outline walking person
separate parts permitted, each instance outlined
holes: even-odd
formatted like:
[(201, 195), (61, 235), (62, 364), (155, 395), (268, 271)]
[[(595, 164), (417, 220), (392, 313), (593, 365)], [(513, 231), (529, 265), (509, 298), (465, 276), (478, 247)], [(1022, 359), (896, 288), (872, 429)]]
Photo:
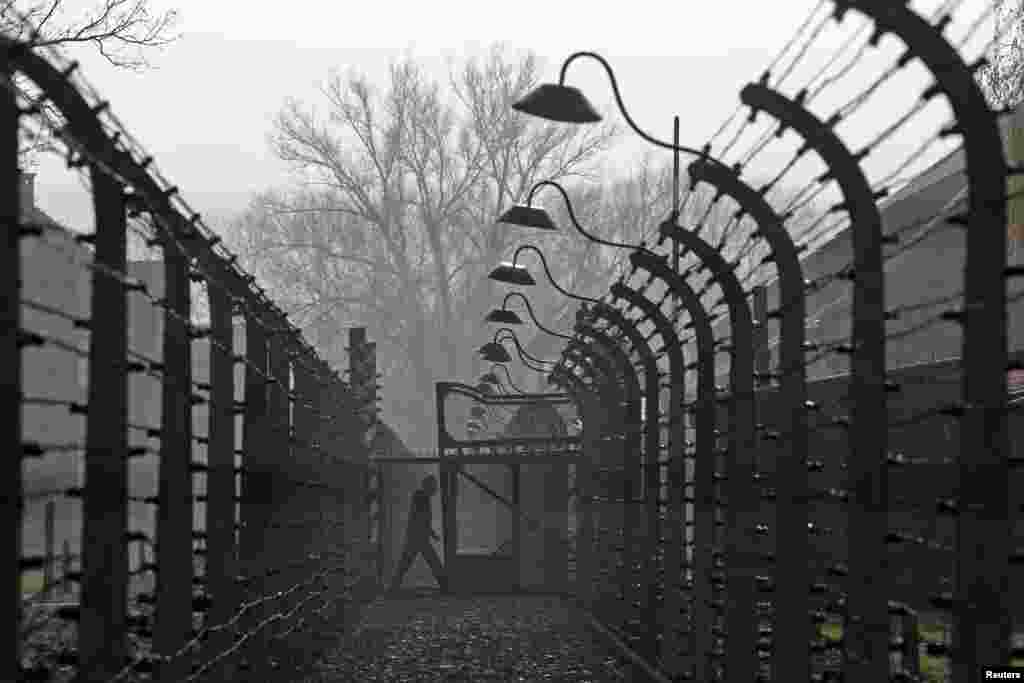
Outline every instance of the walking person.
[(440, 537), (432, 527), (432, 511), (431, 500), (438, 490), (438, 484), (435, 476), (429, 475), (422, 480), (420, 488), (413, 494), (411, 503), (405, 544), (390, 587), (392, 593), (398, 590), (406, 573), (418, 555), (422, 555), (429, 566), (442, 592), (447, 592), (448, 587), (444, 569), (437, 553), (430, 540), (440, 541)]

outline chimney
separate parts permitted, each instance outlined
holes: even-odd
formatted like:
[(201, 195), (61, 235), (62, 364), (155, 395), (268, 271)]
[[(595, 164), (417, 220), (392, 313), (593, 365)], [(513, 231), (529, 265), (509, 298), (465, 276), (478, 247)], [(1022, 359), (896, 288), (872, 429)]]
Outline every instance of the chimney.
[(35, 208), (35, 204), (34, 181), (37, 173), (31, 172), (19, 171), (20, 187), (20, 195), (21, 211), (24, 212)]

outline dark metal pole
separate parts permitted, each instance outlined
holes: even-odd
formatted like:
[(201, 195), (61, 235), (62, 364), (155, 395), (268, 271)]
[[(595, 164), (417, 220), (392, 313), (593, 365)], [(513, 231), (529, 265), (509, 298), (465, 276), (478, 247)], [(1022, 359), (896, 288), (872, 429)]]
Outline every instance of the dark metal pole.
[[(885, 384), (886, 350), (882, 220), (875, 196), (857, 158), (848, 150), (833, 128), (838, 121), (823, 122), (801, 104), (759, 83), (744, 87), (740, 98), (755, 110), (763, 110), (803, 135), (809, 147), (822, 158), (843, 193), (845, 207), (850, 216), (854, 258), (854, 274), (851, 376), (851, 457), (849, 461), (847, 487), (850, 492), (848, 537), (850, 573), (847, 582), (844, 673), (848, 679), (861, 680), (888, 676), (889, 615), (887, 605), (888, 562), (884, 539), (888, 528), (887, 444), (888, 416)], [(784, 605), (807, 594), (810, 580), (805, 563), (797, 567), (790, 558), (810, 552), (809, 537), (786, 535), (786, 548), (779, 547), (781, 566), (775, 593)], [(791, 662), (805, 642), (788, 639), (776, 653), (788, 677), (809, 675), (809, 669)], [(779, 530), (808, 525), (808, 505), (788, 502), (780, 507)], [(787, 482), (796, 477), (806, 478), (806, 465), (793, 459), (784, 460), (778, 474)], [(809, 619), (797, 627), (795, 621), (786, 633), (811, 632)], [(784, 378), (792, 369), (783, 346), (781, 368)], [(788, 618), (803, 620), (803, 612), (794, 608)], [(783, 300), (784, 317), (791, 302)], [(797, 360), (803, 365), (802, 352)]]
[[(625, 369), (619, 361), (613, 359), (612, 353), (598, 338), (592, 343), (585, 343), (578, 339), (568, 345), (563, 358), (574, 357), (589, 376), (603, 379), (599, 382), (604, 410), (603, 431), (598, 438), (601, 445), (597, 465), (601, 502), (595, 511), (598, 594), (595, 598), (594, 614), (607, 623), (614, 623), (619, 616), (612, 611), (617, 605), (613, 580), (620, 579), (621, 574), (612, 571), (611, 564), (625, 549), (615, 537), (610, 538), (608, 524), (621, 525), (621, 504), (616, 504), (613, 489), (614, 480), (607, 473), (616, 471), (629, 442), (626, 437), (626, 432), (635, 431), (633, 411), (636, 379), (634, 372), (627, 359)], [(633, 375), (631, 383), (626, 372)], [(622, 351), (613, 344), (612, 349)]]
[[(237, 601), (235, 556), (236, 506), (235, 445), (235, 409), (234, 302), (225, 282), (233, 282), (225, 271), (220, 277), (221, 285), (208, 284), (211, 332), (209, 349), (210, 359), (210, 396), (208, 438), (208, 460), (206, 520), (207, 537), (206, 578), (212, 597), (212, 606), (209, 616), (212, 623), (226, 623), (236, 609)], [(230, 632), (226, 629), (212, 635), (210, 644), (212, 651), (222, 651), (230, 646)], [(226, 669), (221, 669), (221, 675), (231, 675)]]
[[(14, 98), (12, 66), (8, 60), (7, 48), (3, 53), (0, 94), (0, 216), (6, 230), (0, 255), (0, 292), (3, 298), (0, 326), (0, 356), (5, 360), (0, 365), (0, 403), (5, 417), (0, 428), (0, 441), (8, 455), (2, 475), (4, 490), (0, 511), (4, 520), (2, 545), (7, 559), (0, 562), (8, 573), (2, 575), (3, 585), (8, 585), (8, 619), (20, 618), (22, 606), (21, 584), (22, 518), (24, 505), (22, 476), (23, 458), (21, 405), (22, 383), (22, 357), (19, 342), (21, 322), (21, 228), (20, 173), (18, 169), (18, 151), (19, 111)], [(0, 660), (0, 680), (18, 680), (21, 676), (21, 638), (16, 628), (9, 631)]]
[[(788, 564), (776, 568), (778, 574), (788, 576), (782, 581), (796, 591), (799, 583), (811, 584), (802, 558), (808, 554), (808, 539), (783, 531), (788, 528), (807, 527), (807, 505), (804, 501), (808, 450), (807, 395), (804, 341), (806, 306), (805, 284), (798, 250), (782, 219), (768, 203), (764, 196), (741, 179), (739, 173), (722, 165), (699, 160), (689, 166), (691, 181), (709, 183), (720, 195), (732, 198), (757, 225), (758, 233), (769, 245), (778, 274), (780, 333), (779, 373), (781, 429), (786, 454), (777, 467), (778, 494), (775, 559)], [(755, 544), (747, 534), (759, 523), (760, 509), (752, 478), (756, 468), (756, 440), (733, 461), (733, 470), (744, 473), (741, 480), (730, 475), (730, 490), (733, 497), (753, 495), (750, 506), (730, 507), (728, 564), (729, 568), (729, 621), (726, 659), (732, 675), (743, 678), (755, 675), (759, 665), (756, 655), (745, 643), (758, 638), (758, 620), (751, 618), (756, 576), (763, 564), (753, 551)], [(758, 325), (751, 338), (754, 369), (764, 378), (769, 371), (771, 352), (767, 347), (767, 301), (765, 287), (757, 287), (752, 294)], [(803, 627), (780, 625), (773, 638)], [(799, 615), (802, 608), (793, 607), (792, 615)], [(790, 598), (780, 598), (780, 603), (789, 604)], [(800, 571), (805, 571), (803, 578), (795, 578)]]
[[(576, 326), (577, 333), (589, 336), (603, 349), (614, 362), (625, 381), (626, 420), (622, 454), (620, 461), (621, 475), (622, 543), (622, 560), (618, 567), (618, 577), (621, 594), (617, 627), (626, 632), (630, 647), (636, 647), (642, 637), (630, 623), (636, 620), (631, 616), (634, 590), (633, 569), (639, 559), (639, 550), (634, 543), (633, 517), (634, 493), (637, 484), (630, 466), (634, 459), (642, 453), (643, 443), (643, 427), (640, 411), (640, 399), (642, 392), (636, 372), (626, 352), (608, 332), (599, 329), (591, 323), (579, 321)], [(598, 315), (607, 319), (610, 314), (607, 306), (601, 306)]]
[[(653, 661), (658, 655), (658, 641), (652, 635), (657, 627), (655, 615), (655, 596), (649, 591), (656, 583), (655, 560), (660, 532), (660, 525), (657, 518), (658, 512), (658, 461), (661, 425), (660, 394), (660, 374), (655, 356), (634, 323), (613, 307), (605, 304), (598, 304), (592, 309), (594, 313), (620, 329), (641, 360), (644, 370), (642, 430), (642, 452), (637, 454), (643, 478), (632, 486), (641, 493), (647, 518), (641, 546), (636, 548), (640, 556), (634, 559), (641, 565), (640, 584), (642, 588), (638, 600), (641, 605), (639, 621), (646, 632), (645, 637), (638, 636), (638, 652)], [(627, 507), (633, 517), (637, 516), (633, 511), (639, 501), (631, 501)]]
[[(253, 596), (261, 594), (264, 586), (262, 576), (268, 559), (264, 553), (264, 534), (272, 500), (272, 474), (267, 472), (266, 455), (268, 409), (267, 400), (268, 357), (266, 332), (263, 328), (263, 304), (249, 294), (245, 325), (245, 383), (244, 394), (241, 526), (239, 560), (240, 572), (247, 580), (241, 587), (240, 596), (243, 601), (251, 600)], [(255, 625), (264, 614), (265, 609), (256, 607), (241, 620), (240, 629), (247, 630)]]
[[(268, 342), (270, 380), (267, 386), (268, 432), (265, 445), (268, 473), (277, 473), (267, 511), (268, 517), (264, 532), (264, 542), (280, 550), (272, 565), (280, 565), (285, 558), (295, 557), (297, 550), (294, 540), (295, 532), (289, 528), (293, 520), (296, 499), (307, 493), (296, 482), (303, 478), (296, 470), (291, 448), (290, 383), (290, 361), (287, 351), (289, 333), (286, 320), (281, 314), (269, 318), (272, 329)], [(274, 577), (268, 577), (267, 583), (270, 590), (284, 591), (302, 573), (297, 571), (281, 571)], [(306, 596), (300, 593), (277, 601), (273, 610), (285, 613), (291, 610), (293, 602), (297, 602)], [(256, 640), (268, 646), (274, 633), (282, 628), (283, 624), (275, 624), (262, 629), (261, 634)]]
[(158, 518), (157, 523), (157, 618), (154, 633), (154, 650), (163, 657), (173, 657), (159, 665), (159, 680), (171, 683), (188, 674), (188, 657), (174, 657), (192, 633), (193, 515), (191, 460), (192, 456), (190, 302), (188, 260), (177, 243), (178, 227), (176, 217), (160, 225), (164, 267), (163, 378)]
[[(679, 515), (683, 504), (683, 460), (685, 448), (683, 432), (683, 423), (685, 380), (685, 363), (681, 344), (672, 324), (664, 315), (658, 305), (639, 292), (620, 282), (613, 285), (610, 291), (613, 296), (624, 299), (629, 305), (639, 309), (646, 319), (651, 321), (662, 338), (663, 348), (669, 359), (670, 394), (668, 404), (668, 439), (666, 446), (669, 474), (669, 497), (666, 508), (666, 525), (661, 523), (659, 499), (662, 483), (659, 461), (661, 450), (660, 443), (654, 444), (655, 456), (648, 454), (647, 495), (649, 534), (657, 541), (655, 550), (664, 548), (664, 580), (660, 584), (653, 572), (649, 578), (647, 599), (649, 631), (646, 638), (656, 643), (660, 634), (663, 644), (676, 644), (676, 639), (670, 632), (676, 628), (676, 624), (661, 618), (665, 611), (658, 606), (659, 592), (665, 604), (669, 603), (668, 592), (676, 592), (675, 578), (680, 574), (682, 520)], [(654, 653), (663, 662), (670, 658), (662, 647)], [(659, 440), (661, 428), (660, 419), (657, 425)], [(675, 559), (668, 560), (669, 553), (675, 555)], [(662, 541), (663, 525), (666, 538)], [(654, 563), (654, 552), (649, 560)], [(672, 486), (678, 489), (674, 492), (670, 491)]]
[(105, 272), (124, 273), (126, 269), (126, 218), (123, 188), (117, 181), (97, 167), (90, 167), (96, 228), (94, 260), (106, 270), (93, 270), (89, 364), (88, 410), (86, 428), (85, 486), (82, 503), (83, 527), (82, 561), (81, 614), (78, 645), (80, 656), (78, 680), (83, 682), (110, 678), (119, 671), (125, 660), (127, 643), (128, 553), (126, 535), (128, 523), (127, 422), (128, 400), (127, 358), (127, 300), (125, 287), (120, 279)]
[[(741, 511), (747, 511), (743, 518), (727, 528), (726, 544), (731, 549), (734, 562), (727, 557), (727, 575), (732, 572), (733, 594), (729, 597), (751, 602), (753, 581), (758, 565), (753, 553), (744, 551), (754, 531), (747, 526), (749, 511), (757, 509), (759, 501), (755, 484), (756, 450), (753, 379), (753, 322), (746, 296), (735, 273), (719, 251), (696, 235), (667, 220), (660, 227), (662, 237), (673, 239), (692, 252), (711, 273), (721, 288), (728, 307), (731, 337), (730, 352), (730, 417), (731, 443), (727, 452), (726, 469), (730, 517)], [(695, 626), (697, 661), (697, 680), (703, 680), (708, 674), (713, 651), (711, 631), (714, 611), (728, 611), (729, 602), (712, 598), (711, 578), (713, 549), (714, 515), (710, 514), (695, 520), (697, 535), (706, 538), (707, 546), (696, 548), (694, 575), (697, 620)], [(715, 504), (713, 463), (704, 469), (698, 463), (697, 507), (705, 506), (713, 511)], [(755, 618), (751, 609), (744, 615), (732, 609), (733, 618), (741, 620), (734, 629), (747, 634)], [(718, 610), (719, 603), (727, 609)], [(780, 487), (789, 483), (780, 481)]]
[[(669, 527), (672, 533), (667, 539), (666, 558), (666, 576), (682, 577), (684, 565), (688, 571), (693, 566), (684, 559), (687, 555), (696, 557), (705, 538), (697, 533), (696, 525), (713, 513), (707, 500), (697, 494), (713, 485), (713, 470), (709, 467), (701, 467), (701, 463), (712, 463), (714, 458), (716, 425), (715, 350), (711, 319), (694, 290), (666, 261), (651, 254), (637, 251), (629, 257), (634, 268), (642, 268), (665, 283), (677, 302), (691, 316), (688, 326), (694, 329), (697, 359), (691, 368), (697, 371), (697, 400), (693, 415), (695, 437), (692, 457), (697, 466), (697, 480), (692, 482), (695, 490), (690, 497), (684, 494), (688, 479), (695, 478), (686, 466), (687, 455), (683, 449), (686, 435), (685, 411), (681, 414), (677, 437), (680, 449), (670, 468), (670, 509), (677, 518), (674, 522), (670, 516)], [(667, 671), (674, 675), (681, 674), (685, 659), (680, 652), (680, 642), (678, 628), (666, 642), (663, 658)], [(667, 593), (665, 605), (665, 620), (676, 620), (682, 609), (681, 589)], [(687, 539), (685, 505), (692, 505), (694, 521), (692, 540)], [(689, 627), (691, 637), (696, 623), (696, 616), (691, 610)], [(684, 393), (680, 393), (678, 404), (683, 405)], [(685, 393), (685, 383), (678, 390)], [(696, 658), (691, 651), (691, 660)]]
[[(589, 386), (581, 379), (567, 370), (557, 369), (560, 374), (564, 372), (568, 379), (579, 381), (582, 386), (592, 392), (594, 413), (595, 418), (591, 426), (592, 430), (587, 437), (591, 452), (584, 483), (587, 487), (585, 501), (588, 514), (586, 530), (586, 597), (585, 608), (594, 614), (603, 615), (605, 602), (605, 574), (603, 567), (607, 560), (605, 550), (606, 525), (610, 506), (607, 493), (606, 477), (597, 473), (605, 471), (610, 458), (615, 458), (618, 448), (611, 437), (619, 431), (625, 420), (622, 416), (624, 405), (621, 395), (621, 389), (613, 368), (602, 355), (595, 350), (593, 355), (585, 358), (581, 357), (577, 363), (591, 382)], [(578, 354), (582, 352), (581, 348), (566, 350), (565, 358), (569, 358), (572, 353)]]

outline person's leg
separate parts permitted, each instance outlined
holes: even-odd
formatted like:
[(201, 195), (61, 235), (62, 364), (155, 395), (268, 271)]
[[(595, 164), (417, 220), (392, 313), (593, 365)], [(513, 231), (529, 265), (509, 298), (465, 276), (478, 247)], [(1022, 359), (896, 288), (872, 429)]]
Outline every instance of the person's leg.
[(447, 581), (447, 576), (439, 556), (434, 548), (431, 544), (427, 543), (421, 551), (435, 578), (439, 586), (443, 592), (447, 592), (448, 588)]
[(395, 592), (400, 587), (406, 573), (409, 569), (414, 561), (418, 550), (407, 543), (403, 549), (400, 559), (397, 566), (391, 583), (390, 590)]

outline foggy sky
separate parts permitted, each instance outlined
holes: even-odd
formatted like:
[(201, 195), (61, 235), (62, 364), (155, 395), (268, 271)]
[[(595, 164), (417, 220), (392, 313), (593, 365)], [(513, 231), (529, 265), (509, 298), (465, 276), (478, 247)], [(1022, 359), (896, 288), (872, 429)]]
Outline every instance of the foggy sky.
[[(574, 50), (594, 50), (611, 59), (633, 118), (657, 136), (670, 139), (672, 115), (682, 118), (682, 141), (699, 147), (737, 106), (739, 89), (759, 75), (816, 3), (812, 0), (781, 0), (777, 2), (630, 2), (626, 11), (599, 4), (530, 2), (489, 6), (476, 3), (346, 3), (295, 1), (283, 5), (219, 0), (159, 0), (154, 7), (178, 7), (182, 40), (150, 56), (157, 69), (140, 73), (116, 71), (87, 48), (66, 53), (82, 61), (82, 72), (130, 131), (155, 158), (162, 173), (179, 188), (187, 202), (213, 221), (242, 208), (252, 193), (290, 184), (288, 168), (274, 158), (266, 142), (272, 119), (288, 96), (325, 108), (316, 91), (332, 68), (359, 70), (385, 88), (388, 63), (412, 55), (443, 81), (447, 76), (446, 61), (483, 54), (492, 41), (503, 41), (512, 49), (532, 49), (545, 60), (541, 79), (555, 81), (562, 59)], [(76, 178), (53, 159), (45, 159), (38, 170), (37, 200), (42, 209), (73, 227), (89, 220), (89, 199)], [(618, 121), (606, 76), (596, 63), (580, 61), (571, 69), (568, 81), (586, 91), (605, 113)], [(624, 170), (651, 147), (629, 134), (605, 159), (611, 168)], [(839, 29), (805, 59), (809, 67), (823, 62), (847, 32)], [(930, 133), (922, 116), (906, 139), (884, 154), (905, 156), (910, 144)], [(967, 0), (957, 16), (973, 17), (984, 0)], [(862, 123), (866, 130), (874, 130), (891, 109)], [(929, 10), (936, 0), (913, 3)]]

